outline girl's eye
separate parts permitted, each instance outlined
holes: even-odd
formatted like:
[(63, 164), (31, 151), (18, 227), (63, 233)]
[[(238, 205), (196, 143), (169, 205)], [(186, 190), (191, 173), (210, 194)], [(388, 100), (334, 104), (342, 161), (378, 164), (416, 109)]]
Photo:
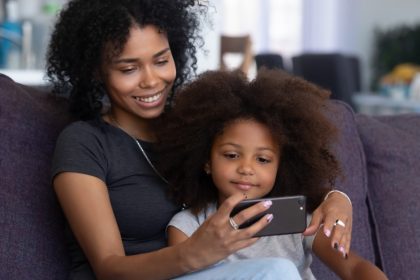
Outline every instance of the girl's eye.
[(271, 162), (271, 160), (267, 158), (262, 157), (258, 157), (257, 160), (259, 162), (263, 164), (266, 164)]
[(225, 152), (224, 157), (230, 159), (235, 159), (239, 157), (239, 155), (235, 153), (226, 153)]

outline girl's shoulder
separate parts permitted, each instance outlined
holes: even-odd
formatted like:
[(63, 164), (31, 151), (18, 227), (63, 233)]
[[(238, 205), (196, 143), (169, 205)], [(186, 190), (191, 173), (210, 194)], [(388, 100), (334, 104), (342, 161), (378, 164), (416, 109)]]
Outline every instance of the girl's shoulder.
[(210, 204), (207, 208), (201, 211), (197, 214), (193, 213), (190, 209), (185, 209), (177, 213), (171, 220), (167, 226), (173, 226), (179, 229), (184, 232), (187, 236), (191, 236), (194, 231), (202, 224), (204, 223), (206, 219), (216, 212), (217, 208), (215, 204)]
[(186, 219), (195, 220), (198, 224), (202, 224), (205, 220), (217, 211), (217, 205), (212, 203), (207, 206), (207, 207), (196, 214), (192, 212), (189, 208), (184, 209), (176, 214), (173, 218), (174, 219)]

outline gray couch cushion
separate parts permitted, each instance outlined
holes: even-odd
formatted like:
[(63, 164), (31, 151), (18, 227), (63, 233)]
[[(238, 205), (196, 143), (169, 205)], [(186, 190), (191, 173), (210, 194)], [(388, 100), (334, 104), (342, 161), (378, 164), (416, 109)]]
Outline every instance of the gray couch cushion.
[[(340, 101), (331, 100), (331, 109), (328, 113), (330, 118), (336, 125), (340, 129), (339, 138), (334, 148), (337, 156), (341, 164), (345, 177), (342, 181), (337, 183), (339, 189), (348, 194), (352, 201), (353, 207), (353, 223), (352, 244), (351, 249), (370, 261), (375, 262), (375, 250), (373, 245), (372, 235), (369, 218), (369, 210), (366, 202), (367, 196), (367, 185), (366, 164), (363, 149), (356, 126), (355, 117), (351, 108), (346, 104)], [(315, 257), (314, 262), (313, 270), (318, 279), (339, 279), (329, 270)]]
[(0, 279), (65, 279), (68, 262), (63, 232), (64, 221), (49, 180), (50, 170), (50, 163), (57, 135), (66, 121), (65, 114), (66, 109), (56, 100), (45, 93), (38, 92), (15, 83), (4, 75), (0, 75), (0, 206)]
[(383, 257), (383, 268), (389, 279), (418, 279), (419, 275), (420, 253), (420, 225), (419, 221), (420, 206), (420, 115), (410, 114), (397, 116), (379, 117), (374, 118), (362, 115), (356, 116), (360, 135), (364, 146), (367, 162), (369, 185), (369, 196), (373, 206), (373, 211), (378, 238)]

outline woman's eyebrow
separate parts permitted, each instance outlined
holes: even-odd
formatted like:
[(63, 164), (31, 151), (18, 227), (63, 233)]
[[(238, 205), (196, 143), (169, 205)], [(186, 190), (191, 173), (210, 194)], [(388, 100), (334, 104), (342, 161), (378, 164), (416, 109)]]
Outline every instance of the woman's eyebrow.
[[(113, 63), (117, 64), (122, 63), (130, 63), (137, 62), (138, 60), (138, 58), (121, 58), (113, 61)], [(164, 54), (169, 51), (170, 51), (170, 49), (169, 47), (160, 51), (153, 55), (153, 58), (156, 58)]]
[(164, 54), (169, 51), (170, 51), (170, 48), (168, 47), (164, 49), (153, 55), (154, 58), (158, 57)]

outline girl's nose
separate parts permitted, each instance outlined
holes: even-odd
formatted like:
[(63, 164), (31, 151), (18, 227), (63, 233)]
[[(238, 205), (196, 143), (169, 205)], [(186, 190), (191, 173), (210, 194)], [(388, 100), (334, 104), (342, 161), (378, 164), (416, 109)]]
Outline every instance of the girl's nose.
[(243, 175), (252, 175), (254, 174), (254, 170), (251, 163), (247, 161), (242, 161), (238, 168), (238, 172)]

